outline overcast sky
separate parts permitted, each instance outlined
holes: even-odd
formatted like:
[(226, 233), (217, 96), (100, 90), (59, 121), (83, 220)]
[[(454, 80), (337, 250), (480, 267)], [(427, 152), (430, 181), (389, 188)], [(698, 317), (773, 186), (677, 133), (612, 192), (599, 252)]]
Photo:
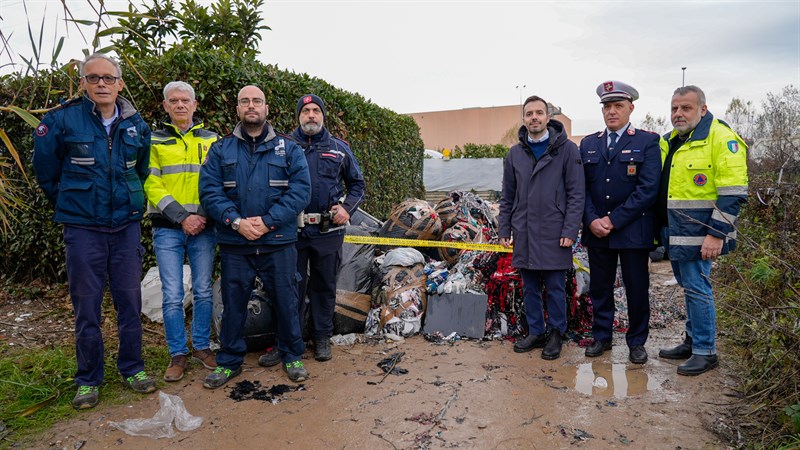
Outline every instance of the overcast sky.
[[(647, 113), (668, 117), (670, 94), (682, 81), (682, 67), (686, 67), (686, 84), (696, 84), (706, 91), (710, 111), (721, 117), (734, 96), (760, 103), (768, 92), (778, 93), (786, 84), (800, 85), (800, 1), (718, 2), (667, 1), (663, 2), (582, 2), (358, 1), (267, 1), (262, 16), (272, 30), (263, 32), (260, 59), (283, 68), (319, 77), (342, 89), (359, 93), (379, 105), (404, 113), (516, 104), (525, 96), (538, 94), (559, 107), (573, 120), (573, 134), (585, 134), (604, 128), (595, 89), (604, 80), (622, 80), (638, 88), (641, 97), (631, 118), (636, 123)], [(12, 44), (17, 52), (30, 52), (21, 0), (0, 0), (3, 34), (13, 34)], [(65, 28), (54, 19), (63, 16), (59, 0), (27, 0), (28, 9), (37, 30), (43, 9), (48, 8), (48, 30)], [(62, 53), (64, 59), (81, 57), (80, 49), (87, 47), (80, 39), (73, 39)], [(92, 18), (84, 0), (66, 0), (77, 17)], [(125, 1), (106, 0), (109, 9), (124, 9)]]

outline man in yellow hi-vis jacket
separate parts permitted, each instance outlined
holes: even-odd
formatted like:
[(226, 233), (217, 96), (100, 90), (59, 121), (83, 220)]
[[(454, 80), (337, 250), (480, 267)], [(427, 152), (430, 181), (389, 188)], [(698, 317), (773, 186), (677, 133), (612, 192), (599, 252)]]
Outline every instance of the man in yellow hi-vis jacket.
[(172, 81), (164, 87), (164, 107), (169, 116), (169, 121), (162, 124), (162, 128), (152, 133), (149, 174), (144, 186), (148, 199), (148, 211), (153, 227), (153, 244), (162, 284), (164, 325), (171, 361), (164, 375), (164, 381), (177, 381), (183, 378), (189, 353), (184, 322), (184, 306), (183, 269), (184, 255), (188, 254), (192, 278), (193, 304), (193, 317), (191, 330), (193, 351), (192, 357), (209, 369), (216, 368), (215, 357), (210, 350), (210, 331), (212, 311), (212, 280), (216, 241), (214, 231), (200, 205), (198, 184), (200, 168), (212, 143), (220, 139), (216, 133), (204, 129), (202, 121), (196, 123), (193, 117), (197, 104), (193, 87), (183, 81)]
[(715, 344), (716, 314), (710, 275), (712, 260), (735, 249), (736, 239), (735, 223), (742, 204), (746, 201), (748, 185), (746, 158), (746, 146), (742, 138), (725, 123), (717, 119), (708, 111), (703, 91), (695, 86), (685, 86), (675, 90), (671, 105), (671, 120), (675, 129), (664, 137), (667, 142), (662, 142), (662, 157), (663, 165), (659, 195), (656, 208), (664, 226), (662, 233), (676, 279), (684, 289), (687, 315), (685, 341), (676, 347), (661, 350), (658, 357), (670, 359), (688, 359), (676, 369), (679, 375), (699, 375), (718, 366)]

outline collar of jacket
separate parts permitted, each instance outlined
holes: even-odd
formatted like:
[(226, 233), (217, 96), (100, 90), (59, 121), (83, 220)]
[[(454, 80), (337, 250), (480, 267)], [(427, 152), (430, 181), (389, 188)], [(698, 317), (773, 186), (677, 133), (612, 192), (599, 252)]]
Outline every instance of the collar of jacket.
[(292, 139), (305, 147), (312, 145), (328, 146), (330, 134), (326, 127), (323, 126), (322, 130), (318, 133), (314, 135), (309, 135), (302, 131), (301, 127), (298, 126), (291, 134)]
[[(121, 96), (118, 96), (115, 102), (119, 113), (119, 120), (126, 119), (136, 114), (137, 110), (133, 106), (127, 99)], [(91, 100), (87, 94), (84, 94), (83, 98), (85, 102), (85, 106), (89, 112), (101, 118), (100, 112), (96, 108), (96, 103)]]
[[(695, 128), (691, 131), (689, 136), (685, 142), (696, 141), (700, 141), (704, 140), (708, 137), (710, 130), (711, 125), (714, 119), (713, 114), (709, 111), (707, 111), (706, 115), (701, 118), (701, 120)], [(667, 140), (671, 140), (679, 134), (675, 128), (669, 135)]]
[(169, 131), (172, 135), (181, 136), (190, 133), (190, 132), (204, 127), (204, 120), (193, 120), (192, 126), (184, 133), (175, 125), (168, 118), (161, 121), (165, 130)]
[[(567, 139), (563, 124), (556, 120), (552, 119), (548, 122), (547, 126), (550, 141), (547, 152), (563, 144), (566, 139)], [(527, 129), (525, 125), (522, 125), (518, 132), (519, 143), (524, 147), (528, 147), (527, 138)]]
[[(267, 121), (264, 126), (267, 127), (267, 132), (264, 136), (263, 140), (257, 144), (267, 143), (277, 136), (271, 124)], [(238, 122), (232, 134), (240, 140), (245, 142), (249, 141), (244, 137), (242, 123)]]

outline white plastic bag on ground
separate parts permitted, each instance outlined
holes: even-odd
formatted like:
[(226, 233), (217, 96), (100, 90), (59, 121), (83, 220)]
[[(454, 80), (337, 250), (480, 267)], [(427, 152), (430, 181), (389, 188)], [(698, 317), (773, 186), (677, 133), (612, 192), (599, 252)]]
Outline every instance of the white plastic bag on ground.
[[(141, 283), (142, 303), (142, 313), (154, 322), (163, 323), (163, 317), (162, 300), (163, 302), (162, 287), (158, 267), (154, 266), (149, 269)], [(183, 265), (184, 309), (191, 304), (193, 298), (191, 280), (191, 269), (189, 265)]]
[(166, 394), (159, 390), (159, 397), (160, 409), (151, 419), (128, 419), (121, 422), (109, 422), (110, 425), (124, 432), (129, 435), (150, 437), (154, 439), (175, 437), (175, 433), (172, 426), (173, 420), (177, 429), (184, 432), (193, 430), (201, 426), (203, 421), (202, 417), (193, 416), (187, 411), (181, 398), (175, 395)]

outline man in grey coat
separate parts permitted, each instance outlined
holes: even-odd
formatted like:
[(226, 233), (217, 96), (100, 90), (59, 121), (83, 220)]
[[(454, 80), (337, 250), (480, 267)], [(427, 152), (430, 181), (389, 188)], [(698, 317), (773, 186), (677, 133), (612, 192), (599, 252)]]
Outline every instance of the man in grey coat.
[[(523, 125), (519, 131), (519, 142), (511, 148), (505, 159), (499, 218), (499, 236), (501, 245), (507, 248), (514, 242), (512, 265), (520, 271), (523, 282), (523, 294), (529, 333), (527, 337), (515, 343), (514, 351), (520, 353), (543, 347), (542, 359), (553, 360), (560, 356), (563, 334), (566, 330), (566, 271), (572, 267), (572, 246), (577, 239), (584, 207), (585, 187), (584, 174), (578, 147), (568, 139), (562, 124), (552, 119), (547, 102), (538, 96), (530, 96), (523, 105)], [(547, 325), (544, 320), (542, 285), (546, 287)]]

